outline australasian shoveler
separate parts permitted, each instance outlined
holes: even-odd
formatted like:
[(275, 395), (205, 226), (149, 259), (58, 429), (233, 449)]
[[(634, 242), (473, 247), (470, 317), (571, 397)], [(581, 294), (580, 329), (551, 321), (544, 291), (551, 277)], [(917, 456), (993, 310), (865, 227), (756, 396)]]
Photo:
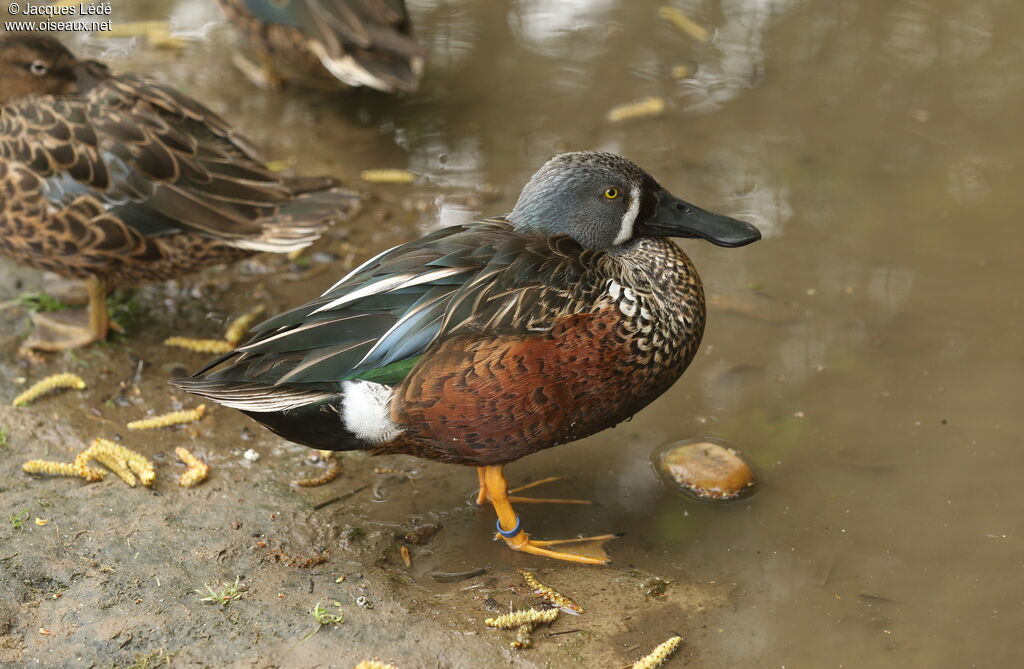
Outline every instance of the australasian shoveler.
[[(69, 349), (106, 338), (109, 326), (106, 296), (118, 284), (165, 279), (208, 266), (234, 261), (259, 251), (288, 252), (312, 244), (330, 222), (351, 213), (358, 204), (357, 195), (336, 188), (333, 178), (284, 178), (269, 171), (253, 145), (202, 104), (157, 81), (132, 74), (116, 74), (97, 61), (80, 61), (52, 37), (27, 34), (0, 35), (0, 254), (24, 263), (86, 282), (90, 299), (88, 327), (49, 324), (56, 337), (31, 339), (27, 346), (48, 350)], [(48, 323), (40, 314), (35, 314), (38, 330)]]
[(510, 215), (441, 229), (368, 260), (313, 301), (258, 325), (251, 340), (189, 379), (174, 382), (184, 389), (244, 412), (287, 439), (319, 449), (368, 450), (375, 454), (406, 454), (479, 468), (479, 504), (489, 500), (498, 514), (498, 532), (512, 549), (580, 562), (601, 563), (605, 560), (550, 550), (551, 542), (533, 540), (522, 530), (502, 472), (504, 464), (540, 450), (586, 437), (626, 420), (667, 390), (681, 375), (695, 355), (703, 333), (705, 305), (701, 282), (689, 258), (668, 237), (701, 237), (721, 246), (744, 246), (761, 238), (754, 225), (705, 211), (672, 196), (636, 164), (610, 153), (580, 152), (555, 155), (528, 181)]
[(258, 73), (245, 61), (236, 61), (252, 78), (269, 87), (279, 87), (288, 74), (281, 69), (299, 74), (302, 81), (307, 84), (373, 88), (384, 92), (413, 91), (417, 88), (427, 51), (412, 38), (412, 26), (403, 0), (218, 0), (225, 14), (258, 49), (262, 64), (262, 73)]

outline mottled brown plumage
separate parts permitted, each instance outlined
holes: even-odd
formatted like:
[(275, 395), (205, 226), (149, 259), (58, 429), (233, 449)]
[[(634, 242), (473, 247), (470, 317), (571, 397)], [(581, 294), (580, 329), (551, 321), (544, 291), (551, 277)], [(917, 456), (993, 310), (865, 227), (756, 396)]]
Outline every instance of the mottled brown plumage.
[(297, 78), (305, 84), (323, 87), (345, 87), (366, 86), (387, 92), (416, 90), (426, 52), (412, 37), (412, 28), (403, 0), (217, 0), (226, 16), (260, 52), (266, 85), (278, 86), (287, 78)]
[(31, 266), (90, 281), (94, 321), (90, 341), (106, 336), (99, 302), (113, 285), (170, 278), (208, 266), (233, 261), (259, 251), (287, 252), (311, 244), (329, 222), (350, 212), (358, 202), (353, 194), (334, 190), (331, 178), (286, 180), (267, 170), (252, 145), (209, 109), (160, 82), (130, 74), (115, 74), (96, 61), (78, 61), (52, 37), (12, 36), (0, 40), (0, 81), (13, 85), (4, 89), (0, 119), (0, 253)]
[[(681, 376), (699, 347), (704, 325), (704, 298), (699, 278), (688, 258), (670, 241), (654, 237), (638, 243), (638, 248), (616, 259), (592, 257), (607, 280), (631, 288), (633, 300), (620, 293), (616, 301), (608, 291), (592, 296), (583, 290), (561, 303), (561, 312), (543, 332), (529, 332), (523, 319), (505, 324), (499, 335), (462, 334), (445, 339), (417, 364), (396, 390), (391, 419), (404, 429), (400, 437), (372, 448), (374, 453), (407, 453), (433, 460), (478, 466), (504, 464), (544, 448), (575, 441), (618, 424), (664, 392)], [(648, 270), (654, 262), (660, 271), (654, 274)]]

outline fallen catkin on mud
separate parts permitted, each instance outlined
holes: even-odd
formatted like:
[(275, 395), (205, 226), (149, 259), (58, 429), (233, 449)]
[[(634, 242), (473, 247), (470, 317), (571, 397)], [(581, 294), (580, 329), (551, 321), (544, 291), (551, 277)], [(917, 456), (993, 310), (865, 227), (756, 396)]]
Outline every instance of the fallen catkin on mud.
[(369, 169), (361, 172), (361, 178), (366, 181), (373, 183), (381, 183), (402, 184), (411, 183), (416, 180), (416, 174), (410, 171), (402, 169)]
[(166, 338), (163, 343), (168, 346), (180, 347), (194, 352), (211, 354), (226, 353), (234, 350), (234, 345), (228, 341), (215, 339), (196, 339), (178, 336)]
[(202, 404), (194, 409), (172, 412), (144, 419), (133, 421), (127, 424), (128, 429), (135, 430), (152, 429), (156, 429), (195, 422), (201, 419), (206, 414), (206, 405)]
[(266, 308), (262, 305), (259, 306), (240, 316), (231, 322), (225, 332), (225, 340), (229, 343), (235, 346), (241, 341), (257, 317), (263, 313)]
[(561, 609), (567, 612), (575, 614), (580, 614), (584, 613), (584, 608), (570, 598), (553, 589), (549, 586), (543, 584), (530, 572), (524, 569), (518, 569), (517, 573), (523, 578), (525, 583), (544, 599)]
[(207, 478), (209, 470), (209, 466), (186, 449), (182, 447), (176, 447), (175, 452), (178, 456), (187, 466), (186, 470), (179, 479), (179, 486), (184, 487), (193, 487), (201, 483)]
[(17, 396), (12, 402), (12, 406), (22, 406), (30, 403), (54, 390), (63, 389), (74, 389), (81, 390), (87, 387), (86, 383), (80, 376), (70, 373), (61, 373), (49, 376), (39, 381)]
[(101, 471), (74, 463), (46, 461), (37, 459), (23, 463), (23, 471), (32, 474), (83, 478), (89, 482), (101, 481), (104, 475)]
[(553, 622), (558, 616), (561, 610), (557, 609), (541, 610), (531, 609), (524, 609), (493, 618), (489, 618), (484, 621), (485, 625), (493, 628), (504, 629), (516, 629), (523, 625), (530, 624), (545, 624)]
[(535, 624), (529, 623), (517, 627), (516, 639), (510, 643), (510, 647), (514, 649), (527, 649), (532, 647), (532, 642), (531, 635), (535, 628)]
[[(130, 470), (136, 475), (144, 486), (150, 487), (155, 480), (155, 472), (153, 463), (143, 455), (109, 440), (101, 438), (96, 438), (87, 450), (79, 455), (77, 461), (82, 460), (86, 461), (97, 454), (103, 455), (108, 454), (125, 462)], [(95, 458), (105, 464), (100, 458)]]
[(648, 655), (640, 659), (632, 665), (632, 669), (655, 669), (660, 666), (676, 652), (682, 642), (682, 638), (678, 636), (674, 636), (669, 639), (658, 646)]
[(137, 482), (136, 477), (130, 469), (126, 460), (115, 454), (109, 451), (89, 449), (91, 451), (90, 456), (113, 472), (124, 482), (131, 487), (135, 487)]

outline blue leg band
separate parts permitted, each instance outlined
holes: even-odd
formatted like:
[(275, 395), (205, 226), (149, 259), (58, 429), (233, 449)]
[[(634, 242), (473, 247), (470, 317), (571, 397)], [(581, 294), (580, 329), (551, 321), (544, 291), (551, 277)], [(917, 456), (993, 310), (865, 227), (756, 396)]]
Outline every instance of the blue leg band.
[(497, 533), (506, 538), (512, 538), (521, 532), (521, 519), (516, 515), (516, 524), (513, 529), (506, 531), (502, 529), (500, 518), (497, 522)]

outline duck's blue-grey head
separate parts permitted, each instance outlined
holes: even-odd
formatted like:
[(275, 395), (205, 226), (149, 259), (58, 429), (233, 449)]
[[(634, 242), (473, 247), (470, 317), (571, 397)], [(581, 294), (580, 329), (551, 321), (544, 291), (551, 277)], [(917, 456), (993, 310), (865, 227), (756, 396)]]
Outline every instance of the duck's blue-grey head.
[(751, 224), (707, 211), (676, 198), (663, 189), (653, 178), (633, 162), (612, 153), (585, 151), (559, 154), (550, 159), (535, 173), (524, 187), (508, 219), (517, 229), (535, 231), (550, 235), (568, 235), (588, 249), (609, 249), (641, 236), (700, 237), (720, 246), (734, 247), (746, 245), (760, 239), (760, 232)]

